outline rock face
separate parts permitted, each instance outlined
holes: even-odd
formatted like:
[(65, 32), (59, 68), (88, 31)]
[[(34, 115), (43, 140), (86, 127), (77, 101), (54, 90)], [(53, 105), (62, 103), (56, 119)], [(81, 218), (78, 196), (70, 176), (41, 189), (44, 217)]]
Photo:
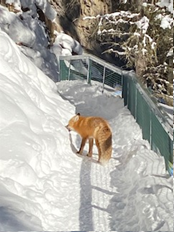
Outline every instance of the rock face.
[(62, 30), (66, 33), (71, 36), (75, 39), (80, 42), (80, 43), (86, 51), (98, 56), (112, 63), (114, 57), (114, 62), (116, 62), (118, 66), (124, 65), (125, 63), (119, 57), (115, 57), (115, 55), (107, 53), (102, 53), (106, 50), (107, 46), (102, 46), (101, 42), (97, 36), (98, 26), (100, 20), (100, 16), (108, 14), (116, 11), (119, 4), (120, 0), (51, 0), (51, 4), (58, 10), (57, 20), (57, 24), (59, 29), (58, 31)]
[(81, 4), (81, 10), (79, 19), (76, 20), (75, 23), (79, 36), (80, 34), (80, 39), (82, 44), (85, 48), (89, 49), (93, 48), (93, 42), (95, 45), (95, 39), (93, 38), (95, 34), (95, 28), (97, 25), (97, 21), (95, 20), (87, 20), (89, 19), (84, 20), (85, 17), (91, 16), (95, 17), (98, 15), (103, 15), (111, 12), (112, 10), (112, 1), (110, 0), (105, 0), (107, 1), (101, 0), (80, 0)]
[[(64, 32), (70, 35), (75, 39), (80, 42), (84, 49), (113, 63), (124, 68), (134, 69), (138, 77), (140, 77), (147, 87), (151, 89), (158, 98), (162, 98), (166, 103), (172, 105), (173, 103), (172, 97), (173, 77), (172, 67), (173, 63), (170, 55), (167, 55), (172, 47), (172, 22), (170, 19), (173, 15), (163, 7), (158, 7), (156, 0), (149, 1), (137, 0), (57, 0), (52, 0), (52, 4), (59, 9), (57, 19), (57, 23)], [(162, 25), (162, 21), (167, 22)], [(116, 14), (110, 14), (116, 11)]]
[(94, 42), (93, 37), (95, 26), (97, 26), (97, 24), (96, 20), (92, 21), (93, 20), (84, 20), (84, 17), (102, 15), (113, 12), (113, 3), (112, 5), (113, 0), (56, 0), (51, 0), (52, 5), (56, 8), (54, 9), (59, 9), (58, 11), (58, 15), (57, 22), (67, 34), (71, 35), (75, 39), (79, 41), (82, 45), (83, 46), (88, 49), (92, 49), (93, 45), (92, 45)]
[[(66, 33), (70, 35), (76, 39), (87, 49), (91, 50), (99, 46), (96, 40), (95, 34), (98, 29), (99, 18), (94, 17), (100, 16), (121, 10), (128, 10), (137, 8), (141, 7), (143, 0), (87, 0), (52, 0), (50, 1), (58, 13), (57, 22), (62, 28)], [(87, 17), (93, 17), (93, 20)], [(127, 2), (127, 4), (123, 3)]]

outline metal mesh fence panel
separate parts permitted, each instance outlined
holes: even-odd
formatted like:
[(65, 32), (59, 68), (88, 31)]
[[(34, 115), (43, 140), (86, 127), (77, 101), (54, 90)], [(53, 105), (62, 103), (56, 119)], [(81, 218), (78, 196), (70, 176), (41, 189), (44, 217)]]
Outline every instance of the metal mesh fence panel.
[(143, 130), (143, 138), (147, 140), (151, 143), (151, 111), (147, 103), (144, 99), (142, 94), (137, 89), (137, 102), (136, 113), (137, 111), (136, 119), (138, 123)]
[(173, 159), (172, 150), (173, 145), (172, 141), (169, 136), (168, 134), (161, 125), (160, 121), (159, 120), (155, 114), (153, 112), (152, 117), (152, 137), (151, 146), (154, 151), (159, 152), (160, 152), (160, 154), (164, 156), (167, 170), (168, 168), (169, 162), (173, 163)]
[(90, 79), (96, 81), (103, 83), (103, 77), (104, 69), (103, 65), (100, 64), (92, 60), (90, 60)]
[(88, 63), (86, 59), (83, 60), (79, 59), (74, 59), (76, 60), (70, 59), (71, 60), (66, 59), (68, 60), (60, 60), (60, 71), (61, 69), (60, 76), (61, 80), (77, 80), (82, 79), (80, 80), (85, 80), (87, 79), (88, 71)]
[(128, 86), (127, 84), (128, 90), (128, 97), (127, 101), (129, 102), (127, 102), (128, 108), (133, 116), (135, 117), (136, 116), (135, 111), (136, 113), (136, 87), (132, 79), (129, 79), (128, 82)]
[(113, 71), (108, 68), (105, 68), (105, 79), (104, 83), (109, 86), (114, 88), (118, 85), (122, 86), (122, 76), (119, 74)]
[(101, 64), (91, 59), (89, 59), (89, 79), (90, 79), (89, 83), (91, 80), (96, 81), (102, 83), (103, 83), (103, 89), (105, 86), (109, 86), (113, 88), (114, 88), (119, 85), (120, 86), (122, 86), (122, 75), (121, 75), (115, 71), (108, 68), (106, 64)]
[(61, 60), (60, 60), (59, 64), (60, 62), (60, 80), (68, 80), (68, 68), (65, 62), (67, 61)]

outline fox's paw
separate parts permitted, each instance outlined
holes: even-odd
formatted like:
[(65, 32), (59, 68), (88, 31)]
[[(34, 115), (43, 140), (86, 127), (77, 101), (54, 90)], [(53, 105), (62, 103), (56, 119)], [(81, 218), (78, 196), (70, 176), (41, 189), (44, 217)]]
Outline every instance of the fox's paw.
[(92, 153), (88, 153), (87, 155), (88, 157), (92, 157)]
[(78, 151), (77, 150), (76, 154), (82, 155), (82, 152)]
[(108, 159), (104, 160), (103, 158), (102, 160), (98, 160), (98, 163), (103, 166), (107, 165), (109, 161)]

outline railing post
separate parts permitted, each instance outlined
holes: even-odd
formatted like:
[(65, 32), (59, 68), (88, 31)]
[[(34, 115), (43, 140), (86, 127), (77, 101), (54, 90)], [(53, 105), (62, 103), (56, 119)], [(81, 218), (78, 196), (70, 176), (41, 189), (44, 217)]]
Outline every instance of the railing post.
[(149, 140), (151, 148), (152, 149), (153, 148), (152, 145), (152, 135), (153, 137), (152, 132), (152, 111), (150, 109), (150, 142)]
[(135, 91), (135, 118), (137, 122), (137, 120), (138, 106), (138, 100), (137, 97), (138, 99), (137, 92), (138, 91), (136, 85), (135, 88), (136, 86)]
[(62, 61), (59, 57), (59, 74), (60, 78), (59, 76), (61, 82), (62, 80)]
[(103, 88), (102, 86), (103, 90), (102, 88), (102, 94), (104, 92), (104, 88), (105, 78), (106, 67), (104, 65), (103, 76)]
[(69, 62), (68, 75), (68, 80), (70, 80), (70, 75), (71, 63), (71, 59)]
[(87, 79), (87, 83), (90, 84), (91, 84), (91, 60), (89, 56), (88, 58), (88, 66)]

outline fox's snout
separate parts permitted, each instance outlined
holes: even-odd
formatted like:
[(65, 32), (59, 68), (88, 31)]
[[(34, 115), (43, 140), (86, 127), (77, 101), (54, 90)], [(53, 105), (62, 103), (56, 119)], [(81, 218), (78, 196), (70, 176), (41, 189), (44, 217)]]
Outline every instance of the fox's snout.
[(69, 130), (67, 131), (71, 131), (69, 127), (69, 125), (64, 126)]

